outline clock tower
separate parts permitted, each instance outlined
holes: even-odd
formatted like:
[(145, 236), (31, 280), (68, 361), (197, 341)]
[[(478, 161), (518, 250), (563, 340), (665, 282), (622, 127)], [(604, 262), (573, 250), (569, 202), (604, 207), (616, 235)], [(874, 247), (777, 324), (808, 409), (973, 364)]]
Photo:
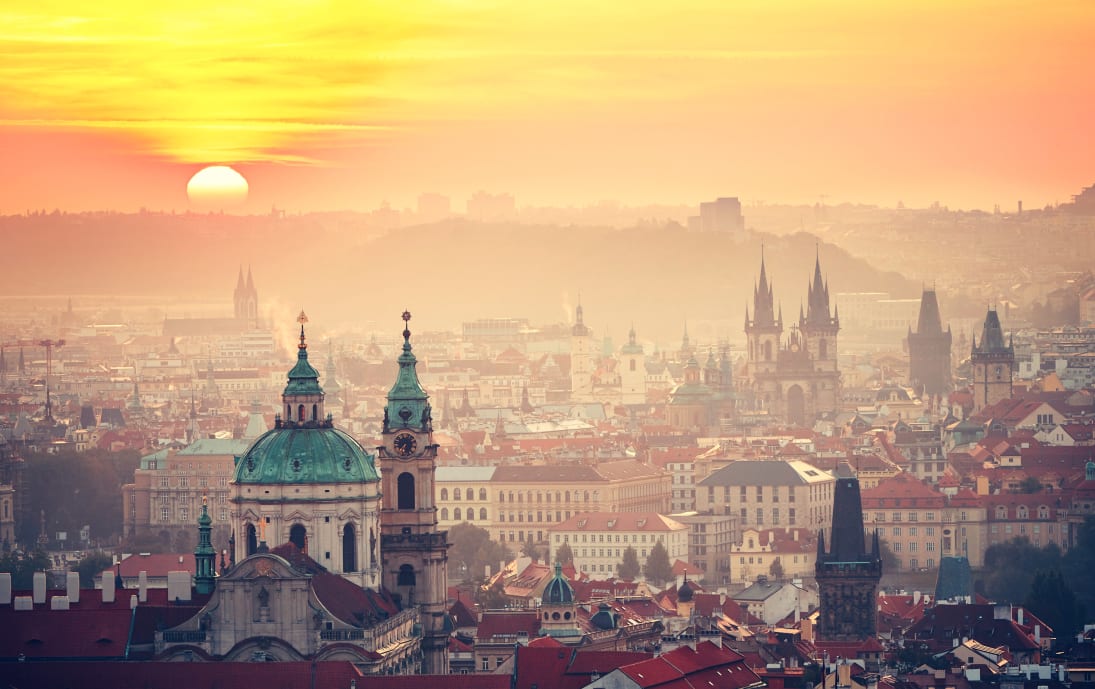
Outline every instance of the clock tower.
[(991, 308), (986, 315), (980, 343), (974, 338), (971, 353), (971, 360), (974, 400), (973, 412), (977, 413), (985, 407), (1012, 397), (1013, 372), (1015, 361), (1014, 348), (1010, 341), (1005, 344), (1003, 332), (997, 311)]
[(448, 631), (445, 624), (447, 589), (447, 532), (438, 530), (434, 485), (437, 447), (433, 440), (431, 410), (428, 398), (417, 377), (416, 360), (410, 342), (409, 321), (412, 315), (406, 311), (402, 315), (405, 325), (397, 378), (387, 397), (382, 430), (382, 444), (377, 449), (380, 464), (383, 501), (380, 518), (383, 583), (388, 592), (399, 596), (405, 607), (418, 606), (423, 633), (422, 647), (423, 659), (421, 671), (425, 674), (448, 674)]

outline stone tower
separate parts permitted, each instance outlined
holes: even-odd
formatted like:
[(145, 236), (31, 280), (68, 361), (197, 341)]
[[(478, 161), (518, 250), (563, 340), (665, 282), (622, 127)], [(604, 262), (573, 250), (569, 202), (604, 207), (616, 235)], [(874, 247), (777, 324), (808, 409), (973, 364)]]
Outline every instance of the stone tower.
[[(838, 311), (830, 308), (830, 300), (828, 284), (823, 279), (819, 258), (817, 257), (812, 281), (808, 288), (807, 312), (800, 317), (799, 329), (803, 336), (805, 347), (814, 363), (815, 370), (826, 373), (834, 373), (838, 371), (837, 358), (837, 336), (840, 329)], [(822, 402), (821, 407), (829, 406)]]
[(991, 308), (987, 313), (980, 342), (975, 337), (972, 345), (971, 360), (974, 400), (973, 412), (976, 413), (985, 407), (1011, 397), (1015, 357), (1013, 344), (1005, 342), (997, 311)]
[(748, 377), (754, 381), (758, 375), (774, 373), (777, 367), (777, 361), (783, 328), (781, 309), (777, 317), (775, 309), (773, 289), (767, 278), (764, 256), (762, 251), (759, 281), (754, 290), (753, 309), (753, 316), (751, 320), (747, 306), (745, 314), (745, 330), (748, 342)]
[(248, 328), (255, 328), (258, 324), (258, 298), (250, 267), (245, 280), (241, 266), (233, 296), (234, 306), (234, 319), (245, 323)]
[(592, 336), (592, 331), (584, 323), (583, 308), (580, 303), (576, 308), (576, 319), (571, 332), (571, 400), (586, 402), (593, 400), (593, 378), (594, 358)]
[(645, 360), (642, 346), (637, 343), (635, 330), (633, 325), (629, 332), (628, 343), (621, 348), (620, 357), (621, 402), (625, 405), (644, 405), (646, 401), (646, 373)]
[(913, 386), (922, 389), (925, 396), (947, 395), (952, 389), (951, 366), (951, 356), (952, 334), (949, 327), (944, 332), (935, 289), (924, 289), (922, 296), (916, 333), (909, 329), (908, 336), (909, 364), (910, 368), (909, 381)]
[(873, 534), (870, 552), (865, 546), (865, 535), (859, 483), (847, 465), (840, 465), (836, 473), (830, 546), (826, 551), (824, 531), (819, 532), (815, 572), (819, 593), (820, 613), (818, 635), (819, 641), (856, 641), (874, 637), (877, 632), (877, 588), (881, 577), (882, 569), (877, 530)]
[(438, 446), (434, 443), (430, 404), (416, 374), (416, 360), (410, 342), (409, 322), (411, 314), (405, 311), (402, 316), (405, 326), (396, 382), (388, 393), (382, 429), (382, 444), (377, 449), (380, 463), (384, 501), (380, 517), (384, 587), (399, 597), (405, 607), (418, 606), (423, 630), (422, 649), (423, 655), (422, 672), (426, 674), (445, 674), (449, 672), (447, 656), (448, 632), (446, 624), (447, 574), (447, 532), (438, 530), (435, 496), (435, 472)]

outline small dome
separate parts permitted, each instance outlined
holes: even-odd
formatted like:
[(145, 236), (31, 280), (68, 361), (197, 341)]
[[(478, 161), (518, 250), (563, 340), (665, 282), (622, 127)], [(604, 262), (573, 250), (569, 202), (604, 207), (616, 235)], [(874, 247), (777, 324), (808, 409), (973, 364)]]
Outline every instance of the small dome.
[(235, 483), (260, 484), (294, 484), (374, 482), (379, 480), (372, 455), (366, 453), (357, 441), (344, 432), (323, 423), (314, 427), (279, 427), (266, 432), (254, 441), (235, 466)]
[(607, 602), (602, 601), (598, 606), (598, 610), (590, 619), (591, 624), (600, 629), (605, 630), (615, 629), (617, 625), (617, 616), (612, 612), (611, 607)]
[(544, 604), (570, 604), (574, 602), (574, 594), (573, 589), (562, 573), (562, 564), (556, 561), (555, 566), (555, 574), (551, 581), (546, 585), (542, 599)]
[(693, 600), (694, 592), (693, 584), (688, 581), (684, 581), (677, 591), (677, 597), (679, 602), (689, 602)]

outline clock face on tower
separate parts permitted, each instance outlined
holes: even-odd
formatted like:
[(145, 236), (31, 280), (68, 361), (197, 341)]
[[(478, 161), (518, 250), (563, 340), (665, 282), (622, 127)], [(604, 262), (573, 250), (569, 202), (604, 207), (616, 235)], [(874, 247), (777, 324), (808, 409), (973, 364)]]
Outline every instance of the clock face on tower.
[(401, 457), (409, 457), (414, 453), (417, 447), (417, 442), (414, 436), (408, 433), (401, 433), (394, 438), (393, 443), (393, 448), (396, 454)]

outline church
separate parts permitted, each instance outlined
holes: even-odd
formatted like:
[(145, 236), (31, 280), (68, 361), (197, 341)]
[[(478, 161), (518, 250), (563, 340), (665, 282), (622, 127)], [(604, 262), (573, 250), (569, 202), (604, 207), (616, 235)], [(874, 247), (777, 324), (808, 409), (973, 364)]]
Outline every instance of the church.
[(809, 286), (806, 311), (800, 310), (798, 322), (792, 325), (787, 338), (783, 338), (784, 325), (782, 307), (776, 308), (773, 287), (768, 277), (762, 252), (759, 281), (754, 290), (752, 318), (747, 305), (745, 316), (745, 332), (747, 336), (747, 375), (744, 383), (746, 397), (752, 400), (753, 408), (766, 411), (792, 425), (811, 426), (816, 419), (839, 408), (841, 382), (837, 359), (837, 337), (840, 329), (838, 308), (831, 308), (828, 284), (823, 278), (819, 258), (815, 261), (813, 278)]
[(438, 529), (434, 499), (434, 476), (437, 452), (428, 397), (418, 381), (409, 330), (410, 312), (404, 312), (403, 346), (395, 382), (386, 399), (382, 444), (371, 454), (346, 433), (334, 427), (316, 369), (310, 364), (302, 311), (296, 363), (290, 371), (274, 427), (256, 439), (237, 460), (230, 491), (232, 537), (228, 563), (222, 558), (222, 575), (214, 577), (215, 551), (209, 543), (209, 515), (204, 505), (199, 526), (196, 591), (211, 596), (197, 615), (177, 626), (157, 633), (157, 655), (163, 658), (225, 660), (349, 660), (366, 672), (447, 674), (447, 644), (451, 626), (445, 613), (447, 586), (447, 533)]

